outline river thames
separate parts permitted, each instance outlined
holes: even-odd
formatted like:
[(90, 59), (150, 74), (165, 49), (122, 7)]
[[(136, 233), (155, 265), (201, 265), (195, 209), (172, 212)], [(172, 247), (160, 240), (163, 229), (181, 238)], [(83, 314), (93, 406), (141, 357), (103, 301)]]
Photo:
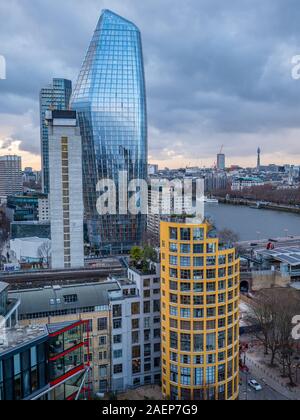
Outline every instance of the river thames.
[(300, 215), (284, 212), (260, 209), (255, 209), (245, 206), (238, 206), (223, 204), (206, 204), (205, 207), (206, 216), (211, 217), (219, 231), (220, 230), (227, 228), (234, 231), (238, 234), (241, 241), (265, 239), (278, 237), (282, 238), (290, 236), (300, 236)]

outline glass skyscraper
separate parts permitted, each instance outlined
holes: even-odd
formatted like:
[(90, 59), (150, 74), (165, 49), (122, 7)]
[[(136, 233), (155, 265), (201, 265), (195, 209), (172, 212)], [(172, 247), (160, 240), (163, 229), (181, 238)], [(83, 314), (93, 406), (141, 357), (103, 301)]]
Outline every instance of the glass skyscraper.
[(40, 95), (40, 116), (41, 138), (42, 171), (43, 185), (43, 190), (47, 195), (49, 192), (49, 149), (48, 128), (45, 119), (46, 111), (51, 110), (65, 110), (69, 109), (69, 105), (72, 92), (72, 82), (65, 79), (55, 78), (51, 84), (41, 90)]
[[(146, 226), (144, 215), (111, 215), (101, 216), (97, 213), (96, 204), (100, 193), (96, 193), (96, 186), (99, 180), (108, 178), (114, 180), (118, 189), (119, 171), (128, 171), (128, 181), (135, 179), (147, 180), (147, 120), (146, 97), (144, 69), (141, 36), (139, 29), (132, 23), (108, 10), (103, 10), (85, 59), (71, 101), (71, 108), (77, 111), (83, 142), (83, 174), (85, 213), (90, 241), (93, 247), (99, 248), (102, 253), (113, 253), (126, 252), (134, 245), (140, 243)], [(117, 202), (122, 199), (117, 194)]]

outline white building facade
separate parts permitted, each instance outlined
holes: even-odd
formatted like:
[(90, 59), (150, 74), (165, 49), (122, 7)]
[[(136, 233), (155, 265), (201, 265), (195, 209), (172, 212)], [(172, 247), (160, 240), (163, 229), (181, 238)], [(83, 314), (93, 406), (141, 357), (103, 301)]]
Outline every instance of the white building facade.
[(38, 201), (38, 218), (39, 222), (48, 222), (50, 219), (50, 211), (49, 198), (40, 198)]
[(161, 355), (160, 298), (160, 276), (159, 265), (155, 265), (155, 269), (148, 274), (144, 274), (130, 268), (128, 272), (128, 278), (118, 280), (122, 290), (110, 293), (110, 301), (112, 317), (111, 347), (112, 349), (112, 379), (111, 384), (113, 392), (122, 392), (129, 389), (152, 384), (160, 384), (161, 378)]
[(52, 252), (52, 269), (79, 268), (84, 267), (83, 219), (84, 214), (83, 199), (82, 170), (82, 141), (77, 123), (76, 111), (47, 111), (46, 116), (49, 133), (49, 152), (50, 196), (50, 214), (51, 230)]

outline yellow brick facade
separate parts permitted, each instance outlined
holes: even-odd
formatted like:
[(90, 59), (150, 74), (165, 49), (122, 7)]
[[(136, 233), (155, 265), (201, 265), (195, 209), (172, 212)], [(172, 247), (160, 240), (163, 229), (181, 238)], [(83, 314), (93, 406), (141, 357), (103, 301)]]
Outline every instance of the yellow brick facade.
[[(91, 389), (93, 393), (101, 392), (105, 392), (110, 389), (111, 365), (111, 348), (110, 344), (111, 336), (111, 315), (109, 309), (97, 312), (89, 312), (71, 315), (55, 316), (43, 318), (36, 318), (32, 320), (23, 320), (19, 323), (22, 325), (28, 325), (28, 321), (33, 325), (39, 325), (54, 324), (66, 322), (75, 322), (81, 320), (89, 321), (89, 333), (84, 332), (84, 339), (86, 343), (84, 354), (86, 363), (89, 359), (91, 367), (91, 375), (90, 379), (91, 383)], [(104, 323), (107, 323), (107, 327), (104, 330), (99, 328), (100, 319), (103, 319)], [(106, 389), (100, 389), (100, 381), (106, 381), (107, 383)], [(87, 341), (88, 335), (90, 341), (88, 346)]]
[(220, 246), (218, 239), (209, 237), (209, 224), (195, 224), (191, 221), (161, 222), (161, 242), (162, 288), (161, 292), (162, 306), (162, 391), (165, 398), (184, 400), (237, 400), (239, 392), (239, 302), (240, 264), (234, 249), (226, 249)]

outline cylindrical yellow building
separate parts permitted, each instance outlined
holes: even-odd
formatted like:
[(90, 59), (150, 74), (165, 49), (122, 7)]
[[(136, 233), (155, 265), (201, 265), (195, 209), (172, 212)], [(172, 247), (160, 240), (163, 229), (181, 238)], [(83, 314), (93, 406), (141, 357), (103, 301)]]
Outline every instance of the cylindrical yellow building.
[(162, 379), (163, 397), (174, 400), (237, 400), (239, 393), (239, 297), (240, 265), (234, 249), (218, 245), (220, 241), (209, 234), (210, 226), (206, 223), (197, 223), (197, 219), (175, 218), (161, 222), (162, 310)]

